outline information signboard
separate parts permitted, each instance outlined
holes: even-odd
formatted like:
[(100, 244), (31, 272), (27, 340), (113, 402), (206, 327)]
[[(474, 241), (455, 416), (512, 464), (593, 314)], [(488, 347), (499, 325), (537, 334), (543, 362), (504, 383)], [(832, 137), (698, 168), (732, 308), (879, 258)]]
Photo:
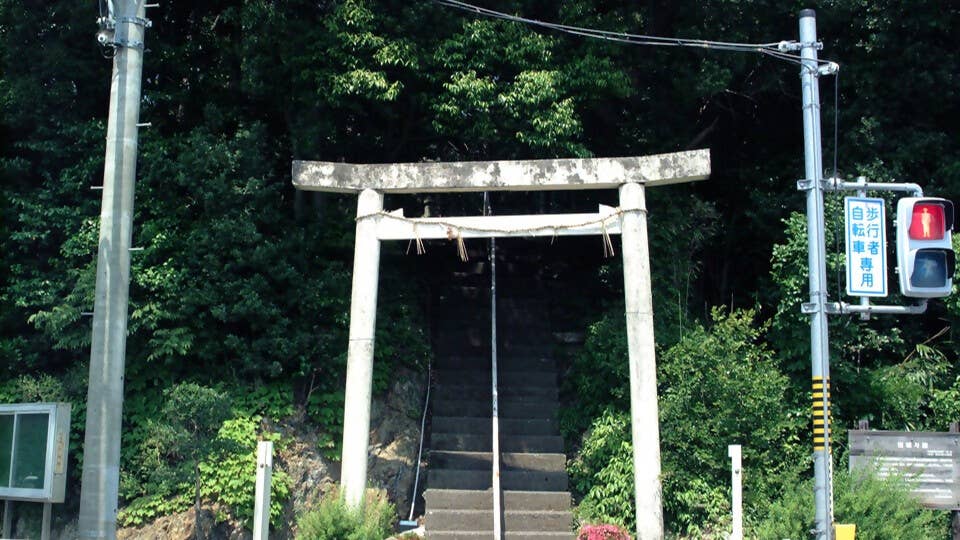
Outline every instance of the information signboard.
[(64, 500), (70, 420), (70, 403), (30, 403), (26, 404), (0, 404), (0, 499), (58, 503)]
[(913, 491), (925, 507), (935, 509), (960, 510), (960, 433), (879, 431), (869, 430), (849, 430), (850, 469), (874, 469), (880, 477), (900, 475), (913, 485)]
[(844, 197), (847, 280), (846, 291), (849, 296), (878, 297), (887, 297), (886, 221), (884, 200), (878, 198)]

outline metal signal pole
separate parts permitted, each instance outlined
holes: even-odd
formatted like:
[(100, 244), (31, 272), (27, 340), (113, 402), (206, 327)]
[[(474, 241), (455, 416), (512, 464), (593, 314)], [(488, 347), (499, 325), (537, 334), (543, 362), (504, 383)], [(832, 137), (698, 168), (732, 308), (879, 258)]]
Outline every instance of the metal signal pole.
[(816, 13), (811, 8), (800, 11), (799, 36), (802, 62), (801, 73), (805, 168), (805, 179), (800, 182), (800, 188), (806, 190), (806, 206), (808, 239), (809, 303), (803, 306), (803, 312), (811, 315), (811, 346), (815, 516), (814, 536), (818, 540), (830, 540), (833, 536), (833, 516), (832, 465), (830, 441), (830, 377), (828, 340), (827, 297), (824, 226), (822, 162), (819, 81), (820, 72), (817, 56)]
[(118, 506), (120, 447), (128, 309), (131, 240), (138, 137), (138, 126), (145, 30), (150, 24), (144, 17), (143, 0), (123, 0), (116, 3), (114, 12), (101, 19), (101, 31), (97, 39), (115, 51), (113, 66), (104, 170), (88, 390), (78, 534), (81, 539), (112, 539), (116, 537), (116, 521)]

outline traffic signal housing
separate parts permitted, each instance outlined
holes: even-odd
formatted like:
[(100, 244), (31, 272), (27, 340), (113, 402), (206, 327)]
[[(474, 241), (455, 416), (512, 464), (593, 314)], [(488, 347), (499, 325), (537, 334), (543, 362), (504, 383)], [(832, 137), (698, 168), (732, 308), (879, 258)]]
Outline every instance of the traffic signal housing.
[(908, 297), (929, 298), (950, 296), (952, 289), (952, 279), (955, 267), (955, 255), (952, 245), (952, 231), (954, 224), (954, 207), (951, 201), (940, 198), (903, 197), (897, 203), (897, 252), (900, 288), (903, 295)]

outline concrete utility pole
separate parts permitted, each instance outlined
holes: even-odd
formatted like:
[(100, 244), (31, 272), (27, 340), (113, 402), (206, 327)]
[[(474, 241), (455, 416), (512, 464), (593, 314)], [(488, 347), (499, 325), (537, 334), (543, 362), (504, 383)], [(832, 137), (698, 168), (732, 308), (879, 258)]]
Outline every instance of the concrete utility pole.
[(90, 364), (78, 534), (83, 539), (115, 539), (118, 500), (121, 427), (128, 307), (130, 254), (136, 166), (142, 66), (145, 30), (149, 23), (144, 18), (144, 6), (141, 0), (117, 1), (111, 23), (116, 25), (112, 43), (115, 50), (106, 146)]
[(800, 189), (806, 189), (807, 230), (808, 234), (809, 304), (804, 306), (804, 312), (811, 315), (811, 350), (815, 516), (814, 535), (817, 540), (829, 540), (833, 537), (832, 480), (832, 465), (830, 441), (830, 422), (829, 401), (830, 395), (827, 302), (823, 197), (819, 78), (820, 72), (817, 57), (816, 13), (813, 9), (800, 11), (799, 34), (802, 61), (800, 73), (801, 77), (804, 138), (805, 176)]

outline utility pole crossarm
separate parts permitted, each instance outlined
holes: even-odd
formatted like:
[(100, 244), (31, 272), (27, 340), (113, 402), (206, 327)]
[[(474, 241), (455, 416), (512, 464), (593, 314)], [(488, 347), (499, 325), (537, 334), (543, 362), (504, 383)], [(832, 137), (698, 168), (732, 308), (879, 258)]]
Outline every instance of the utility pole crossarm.
[(586, 189), (612, 189), (626, 183), (637, 183), (654, 186), (703, 180), (710, 175), (710, 154), (708, 149), (637, 157), (497, 161), (479, 162), (434, 162), (387, 164), (355, 164), (313, 161), (294, 161), (292, 167), (293, 185), (300, 190), (357, 193), (367, 188), (383, 193), (521, 191)]

